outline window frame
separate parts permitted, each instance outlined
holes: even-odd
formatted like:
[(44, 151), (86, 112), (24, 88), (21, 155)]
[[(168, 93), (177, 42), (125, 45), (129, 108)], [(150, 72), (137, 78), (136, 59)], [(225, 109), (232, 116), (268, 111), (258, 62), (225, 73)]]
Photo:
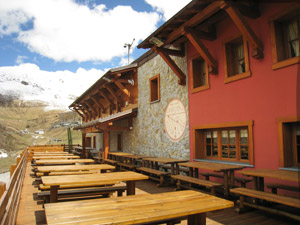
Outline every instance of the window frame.
[(300, 6), (297, 4), (298, 5), (293, 5), (281, 11), (270, 17), (269, 18), (270, 35), (271, 39), (272, 54), (272, 58), (273, 62), (272, 67), (273, 70), (279, 69), (284, 67), (299, 63), (300, 61), (300, 56), (296, 56), (296, 57), (279, 60), (279, 58), (278, 53), (279, 55), (282, 48), (283, 48), (283, 44), (277, 43), (280, 42), (279, 38), (276, 38), (275, 23), (281, 20), (285, 20), (287, 21), (296, 17), (289, 17), (292, 13), (298, 10), (300, 10)]
[[(243, 121), (239, 122), (234, 122), (228, 123), (214, 124), (202, 125), (193, 127), (193, 151), (194, 159), (204, 159), (217, 160), (226, 162), (231, 161), (229, 162), (246, 163), (252, 165), (254, 164), (253, 138), (253, 121)], [(206, 157), (206, 149), (203, 147), (206, 146), (205, 135), (205, 131), (208, 130), (213, 131), (217, 130), (221, 133), (222, 130), (229, 130), (232, 129), (237, 130), (248, 129), (248, 160), (241, 159), (241, 153), (239, 140), (235, 145), (240, 149), (236, 149), (236, 158), (234, 159), (226, 158), (222, 158), (222, 153), (220, 147), (221, 139), (221, 135), (218, 135), (218, 157)], [(237, 140), (237, 135), (236, 138)]]
[[(293, 116), (278, 118), (277, 120), (278, 136), (279, 156), (279, 166), (282, 168), (296, 167), (300, 167), (300, 165), (296, 165), (294, 164), (297, 164), (296, 159), (296, 155), (294, 155), (296, 150), (296, 146), (292, 149), (293, 155), (291, 156), (295, 159), (288, 159), (288, 153), (286, 149), (286, 144), (284, 138), (284, 124), (289, 123), (300, 123), (300, 115), (298, 116)], [(294, 137), (292, 137), (292, 142), (295, 142)], [(292, 160), (294, 165), (293, 165), (289, 165)]]
[[(150, 78), (149, 81), (149, 99), (150, 103), (152, 103), (160, 101), (160, 74), (156, 74), (156, 75)], [(154, 89), (152, 86), (152, 82), (155, 80), (157, 80), (157, 87), (155, 91), (158, 93), (156, 93), (157, 95), (157, 99), (154, 99), (153, 101), (152, 97)]]
[[(209, 77), (208, 66), (204, 59), (198, 54), (192, 56), (189, 61), (190, 65), (191, 79), (191, 93), (194, 93), (209, 89)], [(206, 84), (198, 87), (194, 87), (194, 72), (193, 61), (200, 58), (202, 60), (203, 60), (205, 68), (205, 74)]]
[[(223, 40), (222, 44), (224, 57), (224, 83), (228, 83), (242, 79), (252, 76), (251, 75), (249, 60), (249, 55), (248, 44), (246, 39), (243, 35), (239, 33), (234, 35), (229, 38)], [(241, 37), (242, 37), (243, 41), (244, 52), (245, 70), (245, 72), (243, 73), (238, 74), (229, 76), (228, 69), (229, 69), (227, 65), (228, 60), (227, 56), (226, 45), (227, 44)]]

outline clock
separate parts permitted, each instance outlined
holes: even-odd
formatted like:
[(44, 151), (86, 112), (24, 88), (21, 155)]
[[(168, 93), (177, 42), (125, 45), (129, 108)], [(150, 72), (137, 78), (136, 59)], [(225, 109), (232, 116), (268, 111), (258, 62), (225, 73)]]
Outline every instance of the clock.
[(175, 98), (171, 100), (170, 100), (166, 108), (164, 118), (164, 127), (167, 134), (169, 138), (173, 141), (177, 141), (181, 139), (184, 135), (187, 123), (187, 117), (185, 108), (181, 100)]

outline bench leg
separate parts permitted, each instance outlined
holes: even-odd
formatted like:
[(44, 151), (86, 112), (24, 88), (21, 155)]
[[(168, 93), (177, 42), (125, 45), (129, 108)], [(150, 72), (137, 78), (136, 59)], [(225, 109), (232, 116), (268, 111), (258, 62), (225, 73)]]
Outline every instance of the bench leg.
[(118, 190), (117, 192), (117, 196), (120, 197), (123, 195), (123, 190)]
[(213, 186), (211, 189), (211, 195), (216, 195), (215, 190), (215, 188)]
[(178, 180), (176, 186), (177, 184), (177, 186), (176, 190), (180, 190), (181, 188), (181, 182), (182, 181)]
[(58, 194), (58, 186), (51, 186), (50, 189), (50, 203), (52, 203), (57, 202)]
[(127, 195), (135, 195), (135, 181), (126, 181), (127, 191)]
[(161, 187), (164, 183), (164, 176), (162, 174), (160, 177), (160, 185)]
[(188, 216), (188, 219), (187, 224), (190, 225), (206, 225), (206, 213), (199, 213), (201, 214), (192, 215)]

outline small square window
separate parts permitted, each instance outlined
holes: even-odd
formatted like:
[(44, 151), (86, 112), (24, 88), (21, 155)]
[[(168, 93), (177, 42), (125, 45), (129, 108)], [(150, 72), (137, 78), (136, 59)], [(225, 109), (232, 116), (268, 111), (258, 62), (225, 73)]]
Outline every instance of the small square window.
[(209, 88), (208, 79), (208, 72), (207, 65), (203, 59), (201, 57), (197, 56), (198, 57), (192, 57), (191, 60), (191, 88), (192, 92), (197, 92), (203, 90), (205, 90)]
[(251, 75), (249, 68), (248, 50), (248, 46), (246, 41), (243, 37), (243, 36), (238, 35), (224, 42), (223, 44), (225, 56), (225, 83), (231, 82), (237, 80), (247, 77)]
[(160, 100), (160, 78), (158, 73), (157, 75), (156, 75), (149, 79), (150, 91), (150, 102), (154, 102)]
[(270, 23), (271, 39), (273, 55), (273, 64), (272, 68), (276, 69), (290, 65), (294, 64), (299, 63), (300, 59), (300, 15), (299, 11), (300, 9), (296, 7), (293, 7), (282, 11), (270, 19)]

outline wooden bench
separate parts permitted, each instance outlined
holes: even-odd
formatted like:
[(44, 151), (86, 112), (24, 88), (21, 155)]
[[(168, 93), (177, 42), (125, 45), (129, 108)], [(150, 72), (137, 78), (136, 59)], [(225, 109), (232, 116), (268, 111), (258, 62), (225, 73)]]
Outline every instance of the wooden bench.
[(181, 183), (182, 181), (187, 182), (190, 184), (195, 184), (201, 186), (203, 186), (209, 189), (212, 195), (215, 195), (215, 188), (223, 186), (223, 184), (216, 182), (214, 182), (197, 178), (192, 177), (183, 175), (172, 175), (171, 178), (175, 180), (177, 180), (177, 190), (180, 190), (182, 186), (183, 187), (187, 189), (195, 189), (190, 186), (184, 185)]
[(236, 194), (240, 196), (239, 208), (240, 212), (244, 207), (245, 206), (247, 206), (263, 210), (292, 218), (300, 221), (300, 216), (298, 215), (293, 214), (289, 212), (281, 211), (271, 208), (256, 204), (246, 202), (244, 197), (246, 196), (271, 202), (277, 203), (288, 206), (298, 208), (300, 208), (300, 199), (282, 195), (266, 192), (245, 188), (234, 188), (229, 190), (231, 191), (229, 192)]
[(104, 159), (104, 163), (111, 164), (109, 165), (117, 166), (118, 161), (110, 159)]
[[(51, 172), (48, 174), (49, 176), (64, 175), (72, 175), (87, 174), (99, 173), (101, 171), (97, 170), (91, 170), (87, 171), (75, 171), (59, 172)], [(37, 177), (44, 176), (44, 173), (42, 172), (36, 172), (36, 175)]]
[[(253, 181), (249, 178), (243, 177), (234, 177), (234, 180), (239, 183), (240, 183), (241, 187), (246, 187), (246, 183)], [(209, 180), (209, 177), (213, 177), (222, 178), (222, 179), (224, 178), (223, 174), (213, 173), (208, 172), (204, 173), (198, 173), (205, 177), (206, 180)], [(230, 180), (230, 177), (227, 178)]]
[(126, 163), (122, 163), (118, 162), (117, 164), (120, 171), (124, 170), (128, 170), (135, 171), (136, 169), (136, 165)]
[[(64, 185), (60, 185), (60, 189), (70, 189), (79, 188), (88, 187), (95, 186), (93, 187), (98, 186), (103, 187), (103, 185), (92, 185), (91, 183), (89, 184), (80, 184)], [(49, 190), (50, 190), (50, 186), (42, 185), (44, 184), (39, 184), (39, 190), (44, 190), (42, 191)], [(110, 185), (105, 185), (108, 186), (112, 186)]]
[[(126, 189), (126, 186), (113, 186), (111, 187), (100, 187), (86, 188), (74, 189), (62, 190), (58, 190), (58, 197), (61, 199), (68, 199), (72, 198), (73, 199), (77, 197), (78, 198), (95, 197), (99, 197), (99, 195), (104, 196), (108, 196), (112, 194), (113, 192), (117, 192), (117, 194), (119, 197), (123, 195), (123, 193)], [(38, 193), (38, 197), (43, 199), (45, 204), (50, 202), (50, 191), (42, 191)]]
[(283, 184), (273, 183), (266, 183), (265, 185), (266, 187), (271, 189), (272, 191), (272, 193), (277, 194), (277, 189), (290, 190), (288, 191), (300, 192), (300, 187), (298, 186), (292, 186)]
[[(145, 173), (150, 175), (154, 175), (155, 176), (150, 176), (150, 180), (151, 179), (161, 182), (159, 184), (159, 186), (163, 186), (164, 185), (166, 176), (168, 176), (169, 173), (167, 172), (161, 171), (154, 169), (153, 169), (146, 167), (138, 167), (135, 169), (143, 173)], [(160, 177), (159, 178), (159, 179), (155, 177), (156, 176)]]

